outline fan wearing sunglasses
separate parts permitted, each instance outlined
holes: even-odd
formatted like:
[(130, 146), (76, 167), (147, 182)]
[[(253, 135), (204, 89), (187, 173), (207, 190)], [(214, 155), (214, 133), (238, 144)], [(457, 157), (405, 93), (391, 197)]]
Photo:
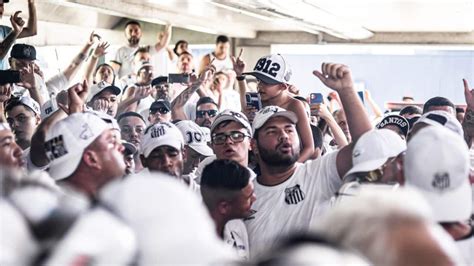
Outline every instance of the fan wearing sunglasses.
[(171, 114), (171, 106), (169, 101), (161, 99), (159, 99), (151, 104), (149, 111), (148, 122), (149, 120), (150, 124), (155, 124), (159, 122), (170, 122), (172, 117)]
[(200, 98), (196, 105), (196, 119), (195, 121), (199, 126), (204, 127), (211, 128), (212, 123), (214, 122), (215, 118), (218, 113), (218, 107), (217, 105), (212, 98), (208, 97), (204, 97)]

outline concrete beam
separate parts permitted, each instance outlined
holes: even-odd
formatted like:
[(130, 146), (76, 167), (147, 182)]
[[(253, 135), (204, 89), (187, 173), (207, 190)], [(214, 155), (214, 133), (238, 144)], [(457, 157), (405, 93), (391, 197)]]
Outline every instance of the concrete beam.
[(231, 36), (235, 37), (254, 38), (257, 32), (247, 25), (241, 23), (236, 25), (236, 23), (227, 21), (221, 18), (210, 18), (204, 19), (200, 16), (168, 9), (157, 8), (156, 6), (147, 5), (146, 2), (127, 1), (95, 0), (70, 0), (66, 1), (48, 0), (59, 5), (74, 6), (96, 11), (105, 14), (131, 18), (152, 23), (163, 24), (170, 22), (176, 26), (192, 30), (214, 34), (228, 33), (229, 29), (233, 30)]

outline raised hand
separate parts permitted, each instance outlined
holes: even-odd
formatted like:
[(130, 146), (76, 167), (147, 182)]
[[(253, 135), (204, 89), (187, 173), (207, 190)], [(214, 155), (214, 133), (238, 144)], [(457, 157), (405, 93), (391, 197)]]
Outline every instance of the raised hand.
[(473, 110), (474, 110), (474, 89), (470, 89), (468, 82), (466, 79), (463, 79), (464, 89), (464, 93), (466, 102), (468, 109)]
[(0, 105), (1, 105), (7, 101), (11, 98), (12, 88), (13, 87), (9, 84), (4, 84), (6, 85), (0, 85)]
[(326, 86), (340, 93), (346, 90), (353, 90), (353, 83), (352, 76), (350, 70), (348, 66), (342, 64), (330, 63), (323, 63), (321, 68), (321, 72), (317, 70), (313, 71), (313, 74), (319, 78)]
[(87, 96), (89, 92), (89, 88), (88, 84), (86, 80), (84, 80), (83, 83), (78, 83), (74, 85), (68, 89), (68, 100), (69, 106), (67, 107), (62, 104), (63, 103), (58, 103), (58, 106), (62, 109), (68, 114), (80, 112), (84, 111), (83, 110), (84, 103), (86, 102)]
[(107, 42), (102, 42), (98, 44), (98, 45), (94, 50), (94, 56), (97, 57), (95, 58), (104, 56), (107, 52), (107, 48), (109, 48), (110, 44)]
[(234, 71), (235, 71), (237, 76), (241, 76), (245, 69), (246, 64), (241, 58), (241, 57), (243, 53), (243, 48), (241, 48), (239, 54), (237, 58), (236, 58), (232, 56), (231, 58), (233, 65)]
[(22, 11), (17, 11), (11, 16), (10, 20), (13, 30), (17, 35), (20, 34), (23, 29), (25, 25), (25, 21), (19, 16), (21, 12)]
[(44, 75), (42, 71), (38, 65), (37, 66), (36, 62), (33, 62), (32, 64), (34, 73), (35, 73), (40, 76), (40, 77), (44, 79)]
[(127, 89), (126, 98), (130, 98), (134, 101), (138, 101), (143, 99), (147, 97), (152, 94), (152, 90), (151, 86), (132, 86)]
[(92, 105), (93, 110), (98, 111), (103, 113), (107, 113), (109, 108), (109, 102), (105, 99), (99, 99), (101, 98), (94, 100), (93, 104)]
[(36, 82), (34, 74), (34, 66), (31, 64), (30, 64), (25, 68), (20, 69), (20, 78), (21, 82), (17, 84), (23, 87), (30, 91), (35, 89), (36, 87)]
[(95, 34), (95, 31), (92, 31), (89, 37), (88, 43), (91, 45), (92, 45), (97, 42), (96, 41), (96, 40), (99, 41), (101, 40), (100, 34), (99, 36), (96, 32)]

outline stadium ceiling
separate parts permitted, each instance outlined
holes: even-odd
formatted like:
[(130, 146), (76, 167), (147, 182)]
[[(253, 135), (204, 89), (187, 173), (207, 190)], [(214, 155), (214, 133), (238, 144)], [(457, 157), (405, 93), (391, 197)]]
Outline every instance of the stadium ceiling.
[[(379, 33), (472, 33), (474, 29), (474, 0), (317, 0), (36, 0), (38, 8), (38, 16), (41, 21), (56, 22), (81, 26), (99, 27), (112, 29), (119, 21), (121, 17), (133, 18), (152, 23), (161, 24), (171, 23), (175, 26), (195, 31), (216, 34), (225, 34), (238, 38), (255, 38), (258, 32), (278, 32), (297, 31), (315, 34), (321, 33), (344, 40), (353, 41), (368, 39)], [(26, 0), (18, 0), (10, 2), (6, 12), (18, 9), (26, 10)]]

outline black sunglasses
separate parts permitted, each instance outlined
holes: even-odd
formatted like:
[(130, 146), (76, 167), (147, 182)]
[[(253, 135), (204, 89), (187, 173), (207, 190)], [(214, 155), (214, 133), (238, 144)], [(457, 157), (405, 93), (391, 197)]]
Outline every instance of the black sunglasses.
[(196, 111), (196, 116), (200, 118), (204, 117), (206, 113), (210, 117), (214, 117), (216, 116), (218, 111), (216, 110), (199, 110), (201, 111)]
[(171, 111), (168, 108), (164, 107), (158, 107), (160, 108), (150, 109), (150, 114), (156, 114), (158, 112), (161, 114), (166, 114)]

